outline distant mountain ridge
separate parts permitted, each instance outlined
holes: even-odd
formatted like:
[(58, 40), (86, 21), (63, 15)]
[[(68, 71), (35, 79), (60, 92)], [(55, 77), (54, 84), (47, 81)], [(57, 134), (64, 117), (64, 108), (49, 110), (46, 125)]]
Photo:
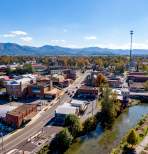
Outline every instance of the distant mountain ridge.
[[(0, 55), (10, 55), (14, 56), (17, 55), (36, 55), (40, 56), (43, 55), (43, 56), (47, 55), (51, 56), (62, 55), (77, 55), (81, 56), (104, 55), (127, 55), (129, 54), (129, 50), (118, 49), (114, 49), (102, 48), (96, 47), (80, 48), (74, 49), (76, 48), (69, 48), (57, 46), (47, 45), (40, 47), (25, 46), (19, 45), (15, 43), (0, 43)], [(136, 55), (148, 55), (148, 49), (135, 49), (134, 51), (133, 49), (133, 54)]]

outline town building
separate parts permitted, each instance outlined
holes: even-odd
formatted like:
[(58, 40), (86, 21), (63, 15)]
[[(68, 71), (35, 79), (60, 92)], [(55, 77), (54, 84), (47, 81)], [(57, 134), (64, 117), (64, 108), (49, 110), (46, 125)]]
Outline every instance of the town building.
[(7, 66), (5, 65), (0, 65), (0, 72), (6, 72), (7, 68)]
[(52, 75), (57, 74), (62, 75), (63, 71), (65, 68), (66, 67), (59, 65), (56, 64), (48, 66), (49, 74)]
[(28, 91), (27, 90), (27, 89), (29, 85), (34, 83), (35, 82), (34, 78), (28, 77), (21, 77), (17, 79), (14, 79), (7, 81), (6, 86), (6, 91), (9, 96), (9, 97), (14, 98), (18, 98), (26, 96)]
[(87, 108), (87, 102), (82, 100), (75, 99), (71, 99), (73, 100), (69, 103), (73, 106), (79, 108), (79, 113), (84, 112)]
[(28, 96), (33, 97), (37, 97), (41, 98), (42, 97), (43, 98), (46, 92), (50, 91), (51, 90), (50, 85), (49, 83), (35, 83), (37, 84), (32, 84), (28, 86)]
[(59, 96), (61, 91), (59, 89), (55, 88), (54, 88), (49, 91), (45, 91), (44, 96), (44, 98), (51, 100), (58, 97)]
[(54, 74), (52, 77), (52, 81), (54, 86), (56, 86), (60, 88), (63, 88), (68, 87), (71, 82), (71, 80), (69, 79), (65, 79), (63, 75)]
[(75, 80), (76, 78), (76, 71), (71, 69), (66, 69), (68, 70), (64, 70), (63, 72), (65, 79), (70, 79)]
[(145, 90), (144, 83), (142, 82), (133, 82), (129, 83), (129, 88), (131, 92), (144, 92)]
[(66, 116), (70, 114), (74, 114), (77, 115), (78, 113), (79, 112), (77, 107), (70, 106), (72, 105), (68, 103), (64, 103), (64, 104), (57, 107), (55, 111), (55, 123), (59, 125), (64, 125)]
[(82, 99), (96, 99), (94, 98), (99, 97), (100, 94), (97, 88), (96, 87), (82, 86), (79, 88), (78, 89), (76, 93), (77, 97), (77, 98)]
[(34, 63), (36, 64), (32, 64), (32, 66), (35, 71), (36, 72), (40, 74), (45, 74), (49, 71), (48, 70), (47, 66), (43, 65), (44, 64), (40, 64)]
[(23, 124), (28, 121), (31, 120), (32, 117), (35, 116), (36, 112), (37, 114), (37, 105), (31, 105), (25, 104), (21, 106), (20, 106), (13, 110), (7, 113), (5, 119), (6, 123), (11, 125), (16, 128), (18, 128)]
[(127, 79), (128, 81), (132, 80), (134, 82), (144, 82), (148, 81), (148, 73), (144, 72), (132, 72), (128, 74)]
[(121, 88), (123, 84), (123, 81), (121, 77), (108, 77), (107, 80), (108, 83), (111, 88)]
[(7, 113), (15, 109), (16, 108), (18, 107), (9, 105), (4, 104), (6, 105), (0, 105), (0, 119), (4, 119), (5, 118)]

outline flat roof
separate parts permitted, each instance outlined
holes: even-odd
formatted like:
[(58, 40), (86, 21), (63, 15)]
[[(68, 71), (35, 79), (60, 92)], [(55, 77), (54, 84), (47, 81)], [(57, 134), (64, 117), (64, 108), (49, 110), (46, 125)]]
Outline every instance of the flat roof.
[(26, 112), (27, 109), (30, 108), (37, 106), (34, 104), (25, 104), (23, 105), (22, 105), (9, 112), (8, 113), (8, 114), (16, 116), (18, 116), (23, 113)]
[(0, 117), (5, 117), (7, 113), (17, 108), (17, 106), (4, 105), (0, 105)]
[(84, 104), (85, 104), (86, 101), (80, 100), (72, 99), (71, 104), (74, 105), (80, 106)]
[(59, 89), (55, 88), (51, 89), (50, 91), (46, 91), (45, 94), (49, 94), (54, 95), (59, 93), (61, 91)]
[(75, 114), (77, 109), (76, 107), (70, 106), (72, 105), (68, 103), (64, 103), (63, 105), (58, 106), (56, 110), (55, 111), (56, 113), (61, 114), (68, 114), (66, 115), (71, 114)]

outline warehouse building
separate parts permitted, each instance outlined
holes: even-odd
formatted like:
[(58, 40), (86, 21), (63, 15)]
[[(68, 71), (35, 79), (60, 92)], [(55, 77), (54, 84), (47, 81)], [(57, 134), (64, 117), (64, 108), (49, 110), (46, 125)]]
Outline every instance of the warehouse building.
[(13, 110), (7, 113), (5, 119), (6, 123), (11, 125), (16, 128), (18, 128), (24, 123), (30, 120), (31, 120), (32, 117), (35, 116), (36, 112), (37, 114), (37, 105), (31, 105), (25, 104), (21, 106), (20, 106)]

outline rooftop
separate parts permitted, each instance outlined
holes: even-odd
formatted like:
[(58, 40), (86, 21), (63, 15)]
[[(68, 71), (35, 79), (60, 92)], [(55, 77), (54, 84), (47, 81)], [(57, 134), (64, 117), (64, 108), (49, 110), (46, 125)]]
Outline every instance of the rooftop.
[(55, 88), (51, 89), (50, 91), (46, 91), (45, 94), (49, 94), (54, 95), (59, 93), (61, 91), (59, 89)]
[(55, 112), (59, 114), (68, 114), (66, 115), (71, 114), (75, 114), (77, 109), (76, 107), (70, 106), (72, 105), (68, 103), (64, 103), (63, 105), (58, 106)]
[(73, 105), (80, 106), (84, 104), (85, 104), (86, 101), (80, 100), (72, 99), (71, 104)]
[(18, 79), (14, 79), (7, 81), (7, 85), (20, 85), (21, 83), (30, 82), (31, 78), (25, 77)]
[(4, 105), (0, 105), (0, 117), (5, 117), (7, 112), (9, 112), (15, 109), (16, 108), (18, 108), (16, 106)]
[(18, 107), (13, 110), (8, 112), (8, 114), (16, 116), (18, 116), (25, 112), (26, 112), (27, 109), (34, 107), (36, 107), (36, 105), (34, 104), (28, 105), (30, 104), (25, 104), (23, 105), (22, 105)]

